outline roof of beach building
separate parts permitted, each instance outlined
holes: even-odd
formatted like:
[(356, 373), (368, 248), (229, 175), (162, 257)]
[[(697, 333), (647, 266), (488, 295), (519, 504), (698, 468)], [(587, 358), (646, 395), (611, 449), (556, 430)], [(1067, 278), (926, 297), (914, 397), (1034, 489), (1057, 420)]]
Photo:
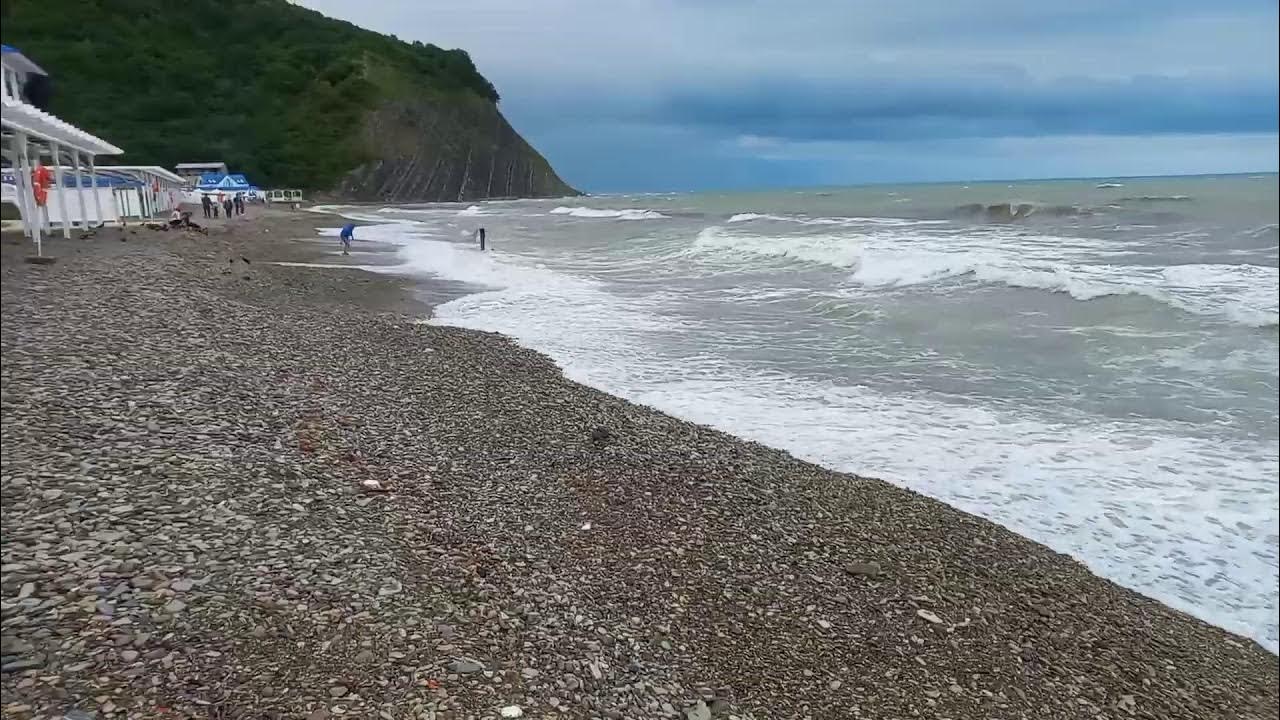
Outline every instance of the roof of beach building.
[(4, 64), (19, 72), (32, 73), (44, 75), (49, 74), (37, 64), (25, 55), (18, 49), (8, 45), (0, 45), (0, 57)]
[(83, 174), (78, 184), (74, 175), (64, 174), (64, 184), (68, 187), (96, 187), (131, 188), (143, 187), (144, 183), (140, 180), (134, 177), (109, 172), (99, 171), (95, 182), (92, 176)]
[[(63, 185), (68, 188), (81, 187), (111, 187), (116, 188), (141, 187), (145, 184), (139, 179), (129, 175), (103, 170), (99, 168), (96, 173), (96, 184), (94, 180), (94, 176), (86, 173), (82, 174), (79, 183), (73, 173), (63, 172)], [(13, 168), (5, 168), (2, 177), (4, 184), (14, 185)]]
[(199, 176), (198, 185), (205, 186), (212, 186), (217, 185), (222, 186), (243, 185), (247, 186), (249, 184), (245, 175), (241, 173), (206, 173)]
[(179, 163), (175, 165), (175, 169), (180, 170), (188, 170), (209, 169), (226, 168), (226, 162), (194, 162), (192, 163)]
[(153, 175), (170, 182), (175, 183), (182, 183), (185, 179), (164, 167), (152, 165), (148, 166), (144, 165), (113, 165), (111, 166), (100, 166), (99, 169), (128, 172), (131, 173), (141, 173)]
[[(13, 96), (6, 90), (3, 94), (3, 112), (0, 116), (4, 130), (8, 133), (25, 135), (37, 141), (56, 143), (68, 149), (96, 155), (118, 155), (124, 152), (121, 148), (34, 106), (21, 97)], [(5, 67), (18, 72), (48, 75), (45, 71), (14, 47), (0, 44), (0, 61)]]
[(3, 108), (2, 121), (5, 129), (23, 133), (48, 142), (56, 142), (66, 147), (97, 155), (119, 155), (125, 152), (120, 148), (22, 100), (5, 95), (3, 99)]

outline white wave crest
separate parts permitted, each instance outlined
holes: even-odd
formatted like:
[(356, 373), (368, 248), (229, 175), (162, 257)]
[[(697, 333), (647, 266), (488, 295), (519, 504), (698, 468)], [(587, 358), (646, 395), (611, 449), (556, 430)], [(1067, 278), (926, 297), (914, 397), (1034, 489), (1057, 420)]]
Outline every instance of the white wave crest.
[(618, 219), (625, 220), (643, 220), (664, 219), (668, 217), (656, 211), (645, 209), (616, 209), (560, 206), (551, 210), (550, 214), (584, 218)]
[[(849, 281), (864, 288), (901, 288), (964, 278), (977, 282), (1064, 293), (1077, 300), (1087, 301), (1109, 296), (1138, 295), (1192, 314), (1223, 319), (1232, 323), (1254, 327), (1276, 327), (1280, 301), (1280, 272), (1274, 267), (1245, 264), (1194, 264), (1167, 266), (1110, 265), (1071, 261), (1071, 239), (1029, 236), (1001, 245), (911, 235), (903, 232), (853, 233), (838, 235), (771, 236), (732, 232), (719, 225), (699, 231), (691, 250), (742, 266), (757, 262), (751, 257), (820, 265), (850, 271)], [(1056, 257), (1051, 260), (1039, 253), (1048, 246)]]
[(826, 225), (839, 226), (862, 225), (899, 226), (928, 225), (947, 224), (948, 220), (924, 220), (901, 218), (869, 217), (848, 217), (844, 216), (830, 217), (811, 217), (792, 215), (780, 215), (748, 212), (733, 215), (725, 221), (730, 224), (762, 220), (776, 222), (787, 222), (805, 225)]
[(748, 212), (736, 214), (728, 218), (727, 222), (732, 223), (747, 222), (757, 220), (787, 221), (792, 219), (786, 217), (774, 215)]
[(990, 256), (957, 257), (935, 254), (912, 253), (908, 256), (886, 260), (873, 254), (865, 255), (851, 278), (854, 282), (869, 286), (905, 286), (968, 275), (980, 282), (1065, 293), (1077, 300), (1087, 301), (1109, 296), (1135, 295), (1145, 297), (1192, 314), (1224, 318), (1232, 323), (1254, 327), (1276, 326), (1280, 317), (1277, 296), (1280, 290), (1277, 268), (1253, 265), (1193, 264), (1163, 267), (1098, 265), (1028, 265)]
[(794, 260), (808, 263), (828, 265), (839, 268), (848, 268), (856, 265), (860, 257), (860, 246), (857, 240), (849, 237), (821, 236), (799, 236), (782, 238), (756, 235), (742, 235), (731, 233), (719, 226), (712, 226), (699, 231), (692, 247), (695, 253), (722, 253), (740, 256), (744, 254), (758, 256)]

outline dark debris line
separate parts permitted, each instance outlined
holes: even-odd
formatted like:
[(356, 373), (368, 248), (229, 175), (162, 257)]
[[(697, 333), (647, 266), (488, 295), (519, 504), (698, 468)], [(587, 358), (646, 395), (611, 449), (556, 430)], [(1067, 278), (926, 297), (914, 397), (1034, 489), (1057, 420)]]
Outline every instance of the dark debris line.
[[(533, 718), (1277, 718), (1278, 658), (1251, 643), (1092, 576), (1079, 564), (989, 523), (888, 484), (836, 474), (564, 381), (550, 361), (493, 335), (412, 324), (399, 310), (410, 309), (398, 281), (347, 272), (270, 265), (309, 253), (278, 238), (308, 233), (315, 221), (278, 219), (197, 240), (141, 233), (125, 242), (50, 243), (58, 264), (31, 267), (7, 238), (3, 248), (2, 675), (3, 717), (184, 718), (494, 718), (504, 710)], [(227, 259), (252, 258), (226, 274)]]

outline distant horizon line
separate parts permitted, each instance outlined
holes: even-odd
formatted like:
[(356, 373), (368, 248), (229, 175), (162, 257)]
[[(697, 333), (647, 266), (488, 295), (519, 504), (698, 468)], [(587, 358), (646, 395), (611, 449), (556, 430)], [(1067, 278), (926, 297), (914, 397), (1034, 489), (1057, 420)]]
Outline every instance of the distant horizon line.
[(1131, 180), (1180, 179), (1222, 177), (1279, 176), (1280, 170), (1259, 170), (1255, 171), (1212, 173), (1185, 173), (1150, 175), (1107, 175), (971, 179), (928, 180), (910, 181), (876, 181), (841, 184), (763, 186), (750, 188), (707, 188), (679, 190), (628, 191), (624, 190), (600, 192), (583, 191), (586, 197), (634, 195), (692, 194), (718, 192), (736, 192), (745, 193), (867, 187), (937, 185), (973, 183), (978, 184), (1052, 182), (1105, 180)]

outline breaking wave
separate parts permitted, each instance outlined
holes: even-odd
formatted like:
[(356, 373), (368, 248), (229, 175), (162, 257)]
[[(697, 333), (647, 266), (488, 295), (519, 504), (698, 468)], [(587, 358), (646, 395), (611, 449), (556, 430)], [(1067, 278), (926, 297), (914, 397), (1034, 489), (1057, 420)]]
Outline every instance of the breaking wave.
[(857, 264), (860, 256), (860, 246), (855, 242), (832, 236), (810, 236), (778, 237), (759, 235), (741, 235), (728, 232), (721, 226), (711, 226), (700, 231), (695, 238), (692, 248), (695, 253), (719, 253), (732, 256), (745, 254), (753, 256), (848, 268)]
[(1063, 217), (1090, 215), (1095, 213), (1095, 209), (1074, 205), (1043, 205), (1026, 202), (1004, 202), (992, 204), (971, 203), (956, 207), (952, 213), (964, 217), (979, 218), (989, 222), (1013, 222), (1030, 219), (1034, 216)]
[(1263, 239), (1276, 240), (1280, 239), (1280, 225), (1274, 224), (1268, 224), (1253, 229), (1244, 234), (1253, 239)]
[(748, 222), (758, 220), (767, 220), (784, 222), (791, 221), (796, 221), (796, 219), (790, 217), (775, 215), (748, 212), (736, 214), (728, 218), (727, 222), (731, 223)]
[(1194, 199), (1188, 195), (1143, 195), (1141, 196), (1133, 196), (1120, 198), (1118, 202), (1150, 203), (1167, 202), (1186, 202)]
[(616, 209), (560, 206), (551, 210), (549, 214), (585, 218), (619, 219), (626, 220), (643, 220), (666, 219), (668, 216), (653, 210), (643, 209)]
[[(1106, 205), (1094, 206), (1079, 204), (1049, 204), (1015, 201), (986, 204), (982, 203), (971, 203), (952, 208), (951, 215), (994, 223), (1009, 223), (1041, 218), (1056, 218), (1099, 215), (1123, 209), (1127, 206), (1146, 206), (1154, 204), (1189, 202), (1195, 200), (1191, 195), (1151, 195), (1127, 196), (1107, 201)], [(1104, 187), (1123, 187), (1117, 184)]]
[(946, 220), (925, 220), (901, 218), (873, 217), (810, 217), (794, 215), (778, 215), (747, 212), (736, 214), (728, 218), (726, 222), (732, 224), (756, 221), (786, 222), (804, 225), (829, 225), (833, 226), (866, 225), (900, 226), (944, 224), (950, 222)]
[(760, 258), (776, 263), (796, 262), (851, 271), (848, 281), (861, 288), (901, 288), (945, 281), (969, 281), (1062, 293), (1082, 302), (1109, 296), (1140, 295), (1182, 311), (1253, 327), (1275, 327), (1280, 316), (1280, 272), (1274, 267), (1245, 264), (1191, 264), (1163, 266), (1089, 264), (1035, 259), (1025, 246), (999, 245), (959, 247), (936, 241), (923, 241), (885, 235), (822, 235), (779, 237), (733, 233), (717, 225), (698, 232), (691, 250), (736, 259), (738, 268), (747, 269)]

